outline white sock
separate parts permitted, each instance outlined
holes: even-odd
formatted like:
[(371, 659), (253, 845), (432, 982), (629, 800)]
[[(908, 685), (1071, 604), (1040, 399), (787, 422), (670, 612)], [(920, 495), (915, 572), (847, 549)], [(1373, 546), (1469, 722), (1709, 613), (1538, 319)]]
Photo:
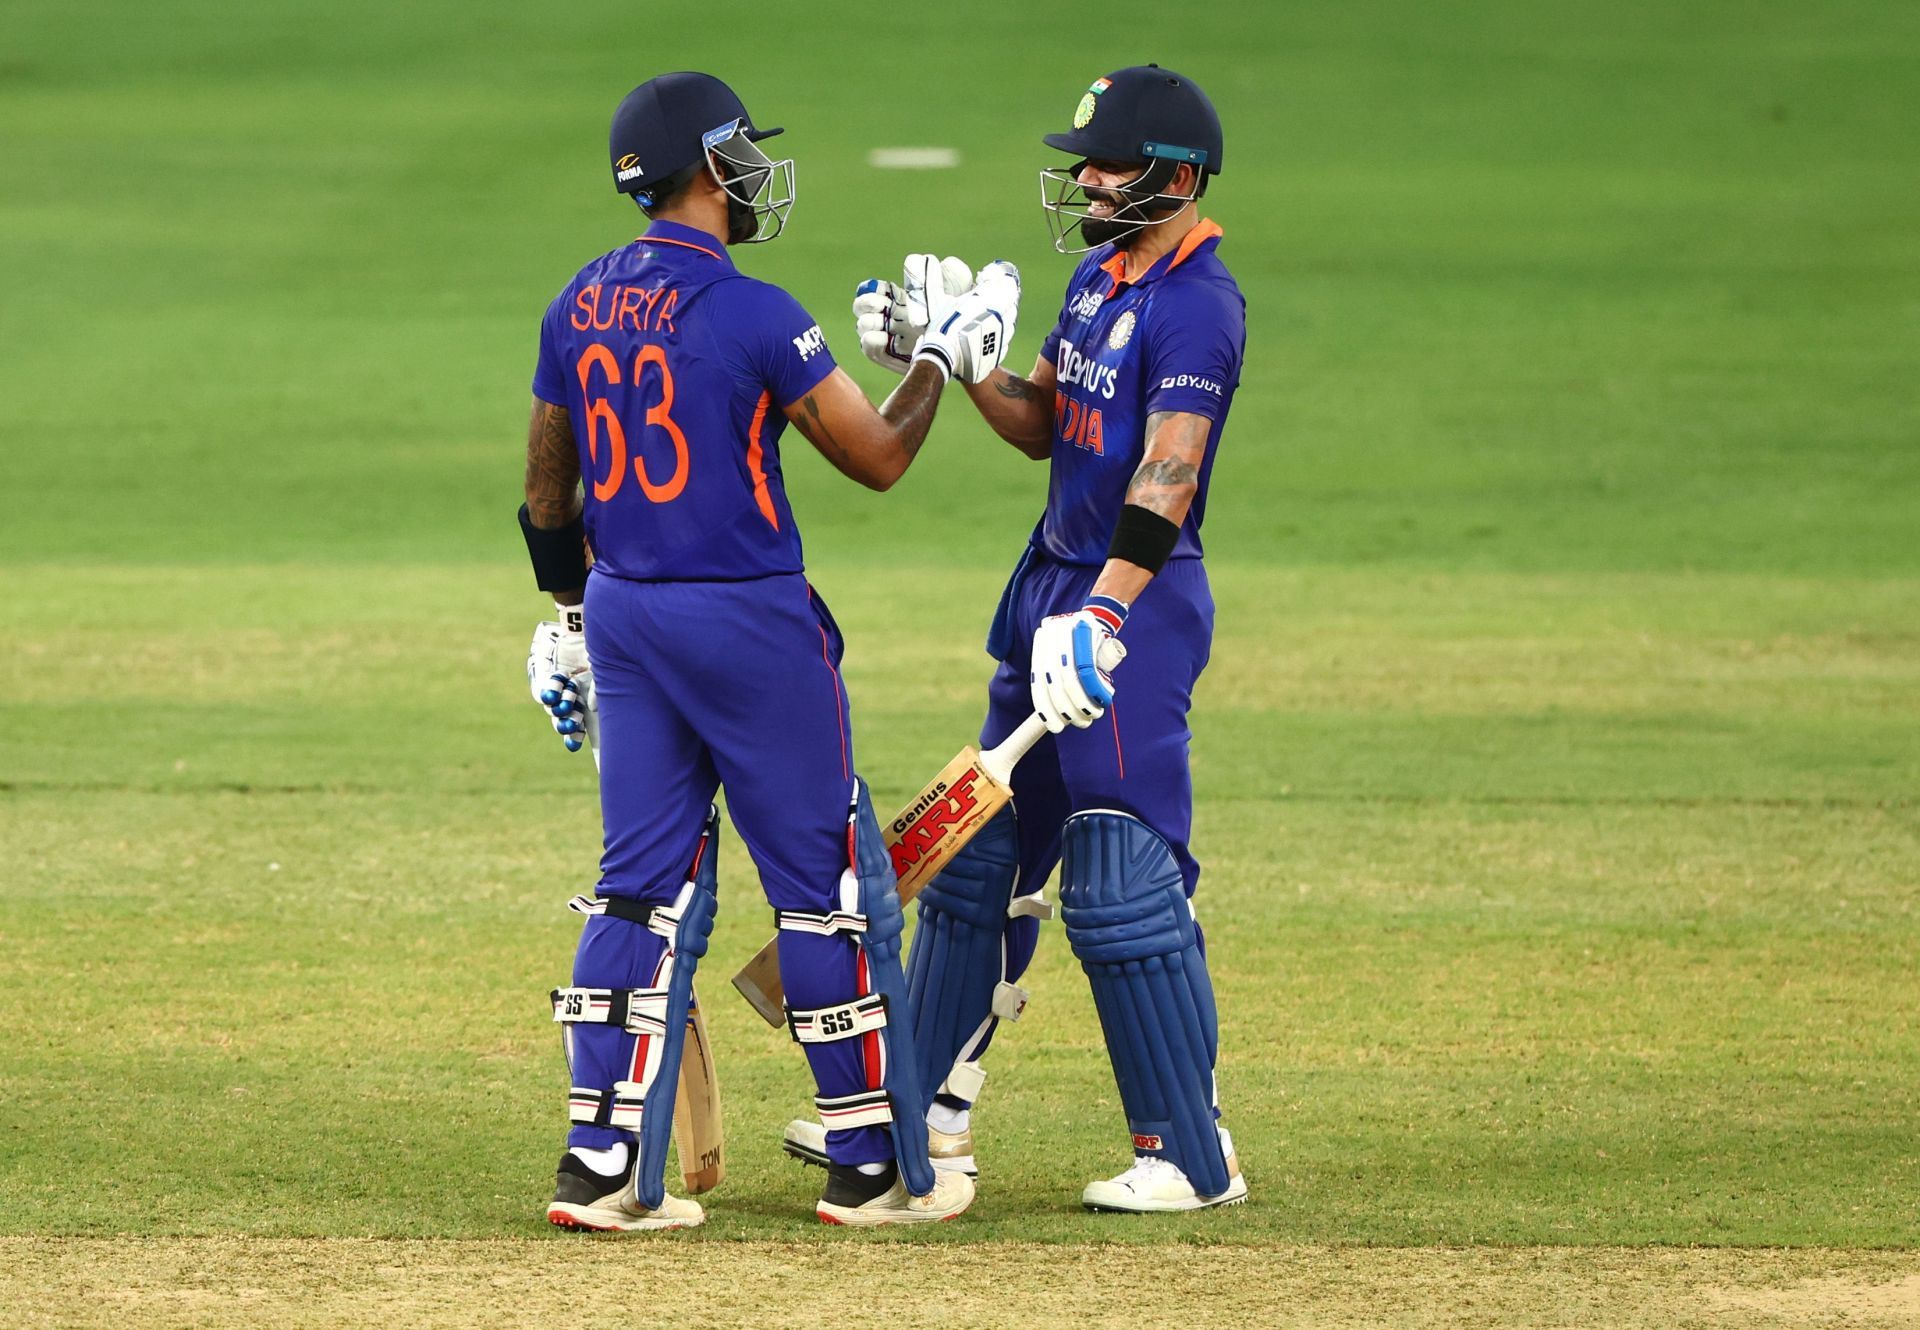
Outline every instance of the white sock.
[(927, 1119), (928, 1125), (934, 1129), (947, 1134), (960, 1134), (968, 1129), (970, 1118), (970, 1108), (955, 1109), (937, 1102), (928, 1109)]
[(1233, 1142), (1229, 1131), (1222, 1125), (1216, 1124), (1216, 1128), (1221, 1148), (1224, 1156), (1231, 1157), (1234, 1153)]
[(602, 1149), (571, 1147), (570, 1152), (580, 1159), (596, 1172), (605, 1175), (619, 1174), (625, 1171), (629, 1155), (629, 1145), (625, 1142), (619, 1142), (612, 1146)]
[(856, 1166), (858, 1173), (867, 1176), (877, 1176), (883, 1174), (889, 1165), (883, 1163), (864, 1163)]

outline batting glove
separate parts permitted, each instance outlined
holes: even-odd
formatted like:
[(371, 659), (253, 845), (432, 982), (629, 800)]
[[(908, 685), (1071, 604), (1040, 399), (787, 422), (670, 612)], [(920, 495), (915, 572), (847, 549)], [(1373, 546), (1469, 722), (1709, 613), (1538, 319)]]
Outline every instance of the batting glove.
[(926, 288), (930, 273), (937, 270), (939, 286), (946, 296), (960, 296), (974, 284), (971, 268), (954, 256), (939, 261), (932, 255), (909, 255), (904, 265), (904, 285), (869, 278), (857, 287), (853, 307), (861, 348), (871, 361), (897, 374), (904, 374), (911, 364), (912, 349), (927, 328)]
[(527, 661), (527, 674), (531, 696), (548, 712), (552, 724), (569, 752), (578, 752), (587, 740), (594, 704), (592, 672), (585, 641), (583, 612), (579, 606), (555, 605), (561, 622), (543, 621), (535, 626)]
[(1016, 324), (1020, 289), (1017, 267), (1004, 261), (995, 261), (982, 271), (981, 279), (960, 296), (954, 298), (925, 285), (928, 329), (916, 343), (912, 359), (933, 361), (948, 378), (957, 377), (970, 384), (982, 383), (1004, 360)]
[(1127, 616), (1129, 606), (1111, 597), (1094, 595), (1084, 607), (1071, 614), (1046, 617), (1036, 628), (1030, 656), (1030, 689), (1034, 709), (1052, 733), (1059, 733), (1068, 725), (1084, 729), (1102, 716), (1115, 695), (1110, 672), (1126, 657), (1125, 649), (1116, 636)]

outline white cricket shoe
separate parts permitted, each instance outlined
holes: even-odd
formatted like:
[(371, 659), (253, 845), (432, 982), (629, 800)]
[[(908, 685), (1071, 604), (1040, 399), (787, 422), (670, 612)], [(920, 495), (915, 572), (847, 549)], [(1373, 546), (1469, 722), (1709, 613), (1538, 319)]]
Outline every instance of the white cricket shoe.
[(1082, 1203), (1088, 1210), (1137, 1213), (1189, 1211), (1244, 1202), (1248, 1194), (1247, 1185), (1238, 1168), (1236, 1156), (1229, 1154), (1226, 1159), (1229, 1181), (1228, 1190), (1216, 1196), (1199, 1195), (1179, 1166), (1159, 1156), (1138, 1155), (1133, 1166), (1113, 1179), (1093, 1181), (1083, 1190)]
[(880, 1175), (865, 1175), (852, 1166), (829, 1165), (827, 1186), (815, 1212), (824, 1224), (862, 1226), (945, 1221), (959, 1215), (969, 1207), (976, 1195), (973, 1179), (961, 1172), (934, 1170), (934, 1188), (925, 1196), (913, 1196), (899, 1175), (897, 1165), (890, 1164)]
[(599, 1174), (571, 1151), (563, 1155), (557, 1174), (556, 1193), (545, 1214), (549, 1222), (563, 1228), (601, 1232), (651, 1231), (700, 1226), (706, 1217), (703, 1208), (696, 1202), (667, 1195), (659, 1209), (649, 1209), (639, 1205), (631, 1168), (613, 1175)]
[(821, 1123), (807, 1119), (793, 1119), (787, 1125), (783, 1134), (782, 1148), (785, 1153), (805, 1164), (827, 1167), (830, 1163), (826, 1145), (826, 1130)]

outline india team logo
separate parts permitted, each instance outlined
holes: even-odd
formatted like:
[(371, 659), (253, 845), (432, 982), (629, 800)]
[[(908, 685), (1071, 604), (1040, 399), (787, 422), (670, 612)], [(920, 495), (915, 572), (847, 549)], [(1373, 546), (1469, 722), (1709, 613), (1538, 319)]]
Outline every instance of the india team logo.
[(1110, 349), (1117, 350), (1124, 348), (1129, 342), (1135, 326), (1135, 315), (1132, 310), (1122, 312), (1111, 329), (1106, 343)]
[(1089, 90), (1080, 100), (1073, 118), (1073, 128), (1077, 130), (1086, 127), (1094, 116), (1097, 106), (1097, 97), (1111, 86), (1111, 80), (1103, 77), (1094, 81)]

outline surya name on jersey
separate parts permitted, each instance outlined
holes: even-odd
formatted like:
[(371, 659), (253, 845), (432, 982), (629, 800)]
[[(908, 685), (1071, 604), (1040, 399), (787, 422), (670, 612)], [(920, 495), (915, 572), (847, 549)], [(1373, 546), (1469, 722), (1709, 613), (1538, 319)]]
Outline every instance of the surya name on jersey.
[(675, 332), (673, 317), (679, 302), (679, 291), (669, 286), (646, 288), (627, 285), (608, 286), (600, 282), (579, 288), (570, 317), (571, 326), (578, 331), (607, 331), (615, 329), (638, 332), (656, 331)]
[[(1078, 387), (1107, 400), (1114, 398), (1117, 387), (1118, 367), (1101, 363), (1080, 353), (1069, 340), (1062, 338), (1058, 345), (1057, 381), (1060, 385)], [(1063, 391), (1056, 391), (1055, 413), (1060, 440), (1099, 454), (1104, 453), (1102, 412)]]

